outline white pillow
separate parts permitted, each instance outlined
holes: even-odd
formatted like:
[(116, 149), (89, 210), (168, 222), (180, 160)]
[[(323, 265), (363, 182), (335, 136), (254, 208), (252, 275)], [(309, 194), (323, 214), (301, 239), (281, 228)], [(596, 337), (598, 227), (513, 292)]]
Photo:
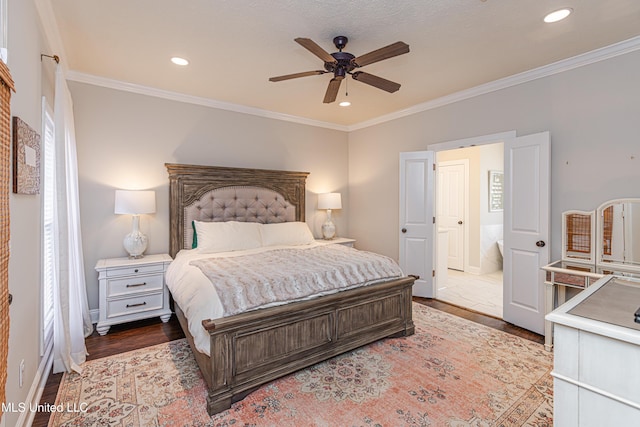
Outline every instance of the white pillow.
[(302, 245), (314, 242), (314, 238), (308, 226), (305, 222), (286, 222), (284, 223), (262, 224), (261, 228), (262, 242), (263, 246), (290, 245)]
[(197, 238), (197, 247), (199, 252), (204, 253), (212, 253), (243, 250), (257, 248), (262, 246), (262, 242), (259, 223), (230, 221), (228, 222), (208, 222), (194, 221)]

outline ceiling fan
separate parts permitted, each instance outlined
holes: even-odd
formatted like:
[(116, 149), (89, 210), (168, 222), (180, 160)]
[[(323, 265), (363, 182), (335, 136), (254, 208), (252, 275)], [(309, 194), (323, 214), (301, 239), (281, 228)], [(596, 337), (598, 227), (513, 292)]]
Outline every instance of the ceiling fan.
[(356, 80), (391, 93), (398, 91), (401, 85), (392, 81), (361, 71), (352, 71), (358, 68), (409, 52), (409, 45), (401, 41), (392, 44), (357, 57), (347, 52), (342, 51), (348, 42), (348, 38), (344, 36), (338, 36), (333, 39), (334, 44), (339, 51), (330, 54), (309, 38), (295, 38), (296, 42), (324, 61), (324, 70), (317, 70), (272, 77), (268, 81), (277, 82), (302, 77), (331, 73), (335, 75), (330, 81), (323, 102), (330, 103), (335, 101), (342, 81), (348, 73)]

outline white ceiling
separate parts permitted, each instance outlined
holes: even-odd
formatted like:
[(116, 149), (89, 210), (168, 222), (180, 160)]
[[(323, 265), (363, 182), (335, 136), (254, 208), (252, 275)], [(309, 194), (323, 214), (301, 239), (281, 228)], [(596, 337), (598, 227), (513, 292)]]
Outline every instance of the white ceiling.
[[(477, 86), (591, 51), (640, 35), (640, 0), (231, 0), (44, 0), (49, 2), (50, 20), (54, 16), (61, 45), (59, 54), (72, 74), (122, 82), (339, 125), (351, 126)], [(360, 70), (403, 84), (398, 92), (391, 94), (348, 78), (348, 96), (353, 106), (345, 108), (322, 102), (331, 73), (273, 83), (267, 80), (273, 76), (322, 69), (322, 61), (294, 41), (296, 37), (310, 38), (330, 53), (336, 51), (331, 39), (338, 35), (346, 35), (350, 41), (344, 50), (358, 56), (399, 40), (410, 45), (410, 53), (366, 66)], [(546, 25), (542, 20), (546, 13), (568, 5), (575, 11), (565, 21)], [(189, 67), (178, 67), (168, 60), (173, 56), (182, 56), (190, 61)], [(343, 98), (346, 87), (343, 81), (338, 99)]]

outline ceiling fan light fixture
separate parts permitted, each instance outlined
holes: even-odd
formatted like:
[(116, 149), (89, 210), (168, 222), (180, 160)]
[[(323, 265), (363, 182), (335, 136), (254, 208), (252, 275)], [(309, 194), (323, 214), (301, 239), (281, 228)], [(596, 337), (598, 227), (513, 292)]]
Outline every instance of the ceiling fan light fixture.
[(349, 100), (348, 99), (348, 80), (345, 80), (345, 97), (338, 105), (341, 107), (349, 107), (351, 104)]
[(570, 8), (563, 8), (558, 10), (557, 10), (548, 14), (544, 17), (544, 22), (547, 23), (552, 23), (557, 22), (564, 19), (569, 16), (572, 12), (573, 10)]
[[(296, 78), (329, 73), (333, 74), (333, 78), (329, 82), (322, 102), (326, 104), (335, 102), (343, 79), (346, 83), (347, 74), (351, 75), (353, 79), (390, 93), (396, 92), (400, 88), (400, 84), (391, 81), (362, 71), (351, 72), (355, 69), (400, 55), (409, 53), (409, 44), (399, 41), (357, 57), (350, 53), (343, 51), (348, 41), (346, 36), (336, 36), (333, 41), (339, 51), (330, 54), (312, 40), (307, 38), (297, 38), (293, 40), (322, 60), (324, 64), (324, 70), (317, 70), (272, 77), (268, 78), (272, 83)], [(339, 105), (343, 106), (350, 105), (345, 98)]]
[(189, 61), (186, 59), (179, 57), (172, 57), (171, 60), (172, 63), (177, 64), (175, 65), (185, 66), (189, 64)]

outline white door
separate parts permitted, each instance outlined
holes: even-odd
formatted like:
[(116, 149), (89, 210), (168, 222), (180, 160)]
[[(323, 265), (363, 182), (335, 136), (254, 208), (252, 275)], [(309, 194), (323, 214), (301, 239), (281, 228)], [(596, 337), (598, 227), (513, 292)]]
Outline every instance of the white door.
[(400, 206), (399, 261), (404, 273), (419, 276), (413, 287), (413, 295), (422, 297), (433, 298), (435, 294), (433, 276), (434, 254), (433, 250), (434, 222), (433, 196), (434, 192), (434, 153), (430, 151), (400, 153)]
[(504, 320), (540, 334), (544, 334), (544, 272), (539, 268), (549, 263), (550, 160), (550, 137), (548, 132), (544, 132), (511, 139), (505, 141), (504, 251), (503, 272), (504, 270), (503, 315)]
[(448, 251), (447, 268), (464, 271), (465, 231), (466, 219), (465, 215), (466, 197), (465, 187), (466, 181), (466, 163), (459, 161), (438, 162), (438, 173), (436, 197), (437, 225), (439, 230), (444, 229), (448, 231)]

